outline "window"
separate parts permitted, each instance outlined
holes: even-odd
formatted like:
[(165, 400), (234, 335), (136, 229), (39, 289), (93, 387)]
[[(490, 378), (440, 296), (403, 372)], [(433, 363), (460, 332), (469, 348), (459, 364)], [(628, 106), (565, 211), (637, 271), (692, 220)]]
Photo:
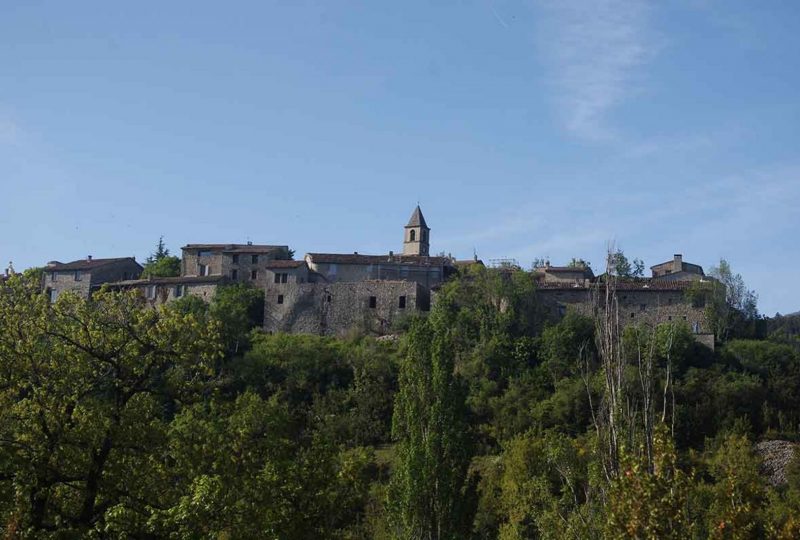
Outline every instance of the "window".
[(146, 297), (149, 299), (154, 299), (156, 296), (156, 286), (154, 285), (148, 285), (146, 289)]
[(197, 274), (200, 276), (206, 276), (210, 275), (209, 266), (207, 265), (202, 264), (198, 264), (198, 270)]
[(198, 252), (198, 257), (206, 257), (211, 255), (211, 251), (209, 250), (201, 250), (199, 251)]
[(409, 234), (410, 242), (412, 242), (416, 241), (416, 231), (412, 229)]
[(56, 282), (57, 280), (57, 273), (55, 272), (51, 272), (51, 282)]
[(239, 262), (239, 255), (237, 254), (233, 254), (232, 257), (232, 263), (234, 264), (238, 264)]
[(634, 318), (635, 317), (635, 313), (633, 312), (631, 312), (630, 315), (631, 318)]
[(642, 312), (646, 311), (647, 305), (645, 304), (640, 304), (640, 311)]
[(282, 295), (278, 295), (277, 300), (277, 304), (283, 304), (284, 302), (284, 296)]
[(174, 296), (177, 298), (181, 297), (183, 294), (183, 286), (181, 285), (176, 285), (174, 293)]
[(48, 289), (48, 293), (50, 300), (51, 303), (54, 303), (56, 301), (58, 294), (57, 290), (52, 289)]
[(77, 281), (81, 281), (82, 279), (81, 271), (80, 270), (76, 270), (74, 273), (74, 280)]
[(288, 273), (282, 273), (281, 276), (281, 283), (287, 283), (288, 279)]
[(251, 280), (256, 280), (258, 277), (258, 270), (254, 270), (256, 269), (252, 270), (251, 271), (251, 275), (250, 273)]
[(238, 280), (238, 271), (237, 269), (233, 269), (232, 271), (231, 269), (231, 279), (234, 280)]
[(275, 284), (279, 284), (280, 282), (280, 274), (278, 273), (274, 273), (274, 282)]
[(369, 299), (369, 307), (372, 308), (376, 308), (377, 300), (378, 299), (374, 296), (370, 296)]
[(406, 307), (406, 296), (400, 296), (398, 305), (399, 309), (405, 309)]
[(668, 319), (670, 321), (672, 321), (672, 316), (669, 316)]
[(330, 303), (332, 300), (332, 296), (329, 294), (328, 296), (327, 294), (326, 301)]
[(257, 264), (258, 262), (259, 256), (257, 255), (252, 255), (251, 260), (252, 264)]

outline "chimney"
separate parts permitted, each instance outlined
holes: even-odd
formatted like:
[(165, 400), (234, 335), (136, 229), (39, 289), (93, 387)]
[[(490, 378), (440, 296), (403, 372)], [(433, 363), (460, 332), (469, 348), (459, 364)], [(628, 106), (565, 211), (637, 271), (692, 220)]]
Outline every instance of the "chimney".
[(92, 260), (92, 255), (87, 255), (86, 261), (89, 262), (93, 261)]
[(392, 250), (390, 250), (389, 253), (389, 260), (390, 262), (393, 261), (394, 254)]
[(249, 241), (248, 239), (247, 244), (248, 246), (252, 246), (253, 245), (252, 241)]
[(676, 254), (674, 255), (673, 266), (673, 273), (680, 272), (683, 270), (682, 254)]

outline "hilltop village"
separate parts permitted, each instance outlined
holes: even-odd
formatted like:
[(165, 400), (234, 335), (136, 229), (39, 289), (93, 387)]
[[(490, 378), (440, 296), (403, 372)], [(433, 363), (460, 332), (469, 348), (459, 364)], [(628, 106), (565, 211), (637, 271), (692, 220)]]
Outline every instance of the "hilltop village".
[[(264, 291), (265, 303), (263, 329), (267, 332), (305, 333), (323, 335), (340, 335), (356, 328), (378, 336), (390, 333), (394, 322), (410, 313), (429, 311), (442, 282), (474, 265), (484, 266), (480, 259), (456, 260), (450, 257), (430, 255), (430, 229), (418, 205), (403, 229), (402, 252), (373, 255), (354, 253), (306, 253), (302, 259), (295, 260), (287, 245), (233, 244), (189, 244), (183, 247), (180, 276), (141, 278), (143, 267), (133, 258), (87, 258), (66, 263), (51, 261), (45, 267), (43, 286), (52, 301), (67, 290), (86, 297), (103, 285), (118, 289), (136, 289), (153, 307), (191, 294), (209, 301), (220, 286), (230, 283), (247, 282)], [(695, 281), (705, 279), (703, 267), (685, 262), (679, 253), (670, 260), (651, 267), (651, 277), (616, 283), (621, 323), (686, 321), (700, 340), (713, 346), (713, 335), (708, 333), (702, 306), (695, 306), (686, 297), (685, 291)], [(551, 318), (561, 318), (570, 309), (590, 315), (594, 305), (592, 294), (599, 279), (588, 266), (552, 266), (547, 263), (532, 269), (539, 299)]]

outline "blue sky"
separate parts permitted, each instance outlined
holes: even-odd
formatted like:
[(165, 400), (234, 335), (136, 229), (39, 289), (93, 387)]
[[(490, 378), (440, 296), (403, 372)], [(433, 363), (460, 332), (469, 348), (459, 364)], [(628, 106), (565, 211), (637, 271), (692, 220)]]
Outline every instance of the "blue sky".
[(226, 242), (286, 243), (298, 251), (383, 253), (401, 248), (402, 227), (418, 200), (432, 229), (432, 250), (462, 257), (515, 258), (527, 267), (535, 257), (548, 257), (555, 265), (580, 256), (599, 266), (609, 241), (650, 265), (671, 259), (673, 252), (707, 268), (724, 256), (760, 296), (759, 308), (766, 314), (799, 310), (800, 208), (800, 3), (784, 1), (676, 0), (672, 2), (541, 0), (355, 2), (286, 0), (275, 2), (74, 2), (6, 0), (0, 8), (0, 256), (18, 269), (52, 260), (134, 255), (143, 261), (161, 234), (175, 253), (185, 243)]

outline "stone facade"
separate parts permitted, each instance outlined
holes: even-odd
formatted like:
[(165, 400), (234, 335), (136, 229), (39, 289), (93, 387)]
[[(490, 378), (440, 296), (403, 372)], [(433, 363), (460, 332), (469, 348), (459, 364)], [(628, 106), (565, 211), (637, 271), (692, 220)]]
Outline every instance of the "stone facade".
[(54, 261), (48, 262), (44, 270), (43, 286), (52, 301), (56, 300), (59, 295), (67, 291), (75, 293), (84, 298), (89, 298), (92, 292), (103, 284), (127, 279), (138, 278), (142, 271), (142, 266), (137, 263), (133, 257), (106, 259), (95, 259), (90, 256), (85, 259), (64, 263)]
[(268, 263), (277, 260), (286, 260), (290, 258), (288, 246), (259, 245), (249, 244), (190, 244), (182, 248), (181, 276), (224, 276), (235, 282), (245, 282), (250, 281), (255, 283), (265, 279)]
[(288, 283), (266, 290), (265, 297), (265, 314), (264, 329), (269, 332), (304, 333), (322, 335), (341, 335), (353, 330), (361, 330), (374, 335), (383, 335), (390, 332), (394, 323), (403, 317), (430, 309), (430, 296), (428, 290), (417, 283), (410, 281), (369, 280), (356, 282), (314, 283)]
[[(661, 282), (647, 279), (630, 282), (620, 281), (617, 285), (616, 295), (619, 308), (619, 321), (623, 327), (632, 324), (644, 324), (652, 326), (670, 322), (686, 322), (696, 335), (701, 335), (709, 332), (703, 308), (693, 306), (684, 293), (691, 283), (670, 280)], [(592, 317), (594, 308), (598, 303), (597, 299), (604, 299), (604, 289), (602, 284), (583, 286), (564, 286), (544, 283), (540, 283), (537, 292), (548, 316), (558, 319), (571, 310)]]
[(184, 276), (180, 277), (154, 277), (146, 279), (121, 281), (109, 285), (117, 289), (133, 289), (139, 291), (143, 299), (151, 306), (158, 306), (186, 296), (195, 296), (208, 302), (212, 300), (219, 286), (230, 281), (224, 276)]
[(448, 257), (440, 257), (396, 255), (391, 252), (387, 255), (333, 254), (312, 253), (306, 254), (306, 261), (310, 270), (323, 282), (355, 282), (367, 280), (392, 280), (413, 281), (429, 289), (438, 286), (457, 270)]

